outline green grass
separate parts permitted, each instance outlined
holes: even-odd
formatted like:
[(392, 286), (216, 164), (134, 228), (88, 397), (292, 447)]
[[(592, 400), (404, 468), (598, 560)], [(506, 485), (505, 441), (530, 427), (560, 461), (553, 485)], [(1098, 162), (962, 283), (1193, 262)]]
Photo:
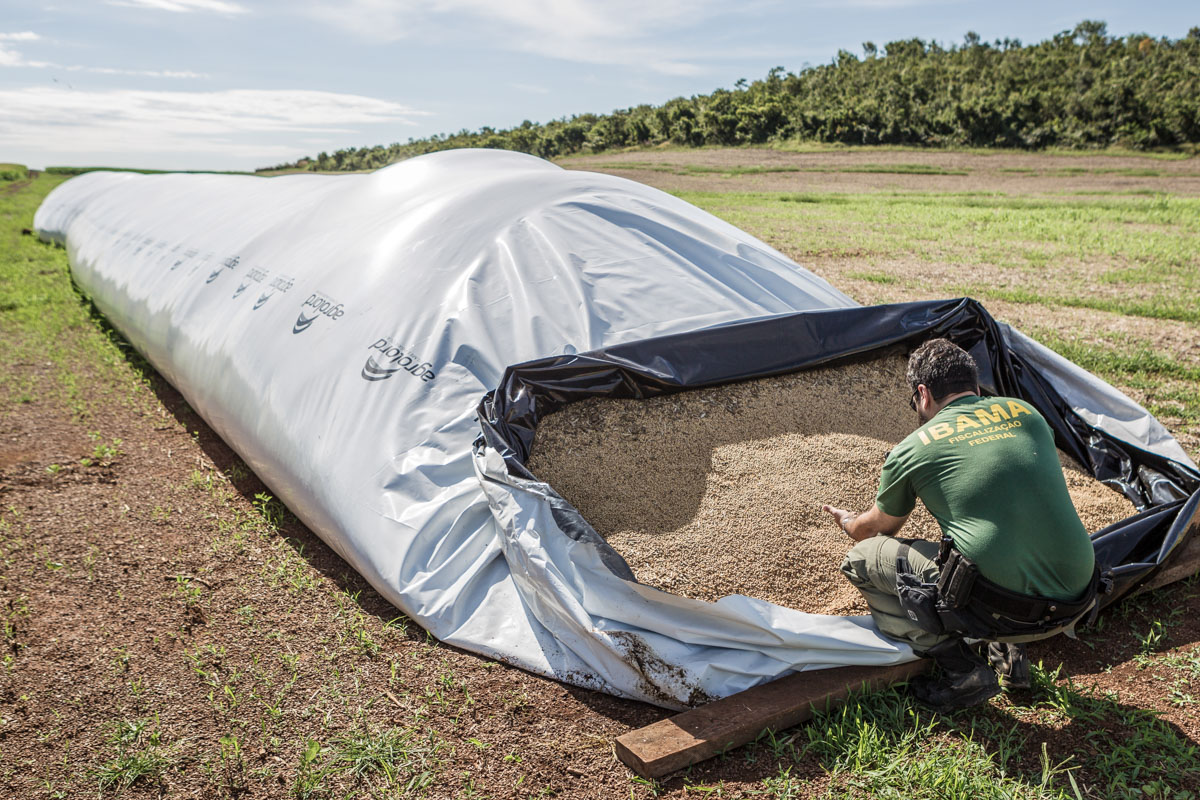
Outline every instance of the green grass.
[(448, 744), (434, 731), (421, 732), (413, 728), (393, 728), (380, 730), (358, 727), (336, 738), (327, 747), (312, 739), (305, 742), (293, 780), (293, 793), (298, 799), (326, 795), (329, 782), (334, 780), (366, 790), (369, 796), (419, 796), (437, 778)]
[[(1117, 175), (1131, 177), (1169, 177), (1173, 175), (1160, 170), (1145, 168), (1096, 168), (1066, 167), (1047, 170), (1041, 174), (1052, 177), (1069, 177), (1087, 175)], [(1180, 177), (1195, 177), (1189, 174)]]
[(27, 169), (24, 165), (9, 163), (0, 163), (0, 184), (23, 179), (27, 177)]
[[(937, 798), (971, 800), (1110, 798), (1121, 800), (1152, 798), (1195, 800), (1184, 788), (1200, 782), (1200, 749), (1153, 713), (1124, 705), (1118, 696), (1081, 690), (1065, 677), (1038, 664), (1033, 669), (1034, 688), (1019, 703), (1003, 699), (984, 708), (947, 716), (923, 710), (900, 688), (853, 694), (843, 706), (817, 714), (812, 723), (789, 732), (764, 734), (746, 753), (748, 761), (767, 756), (781, 760), (779, 774), (761, 782), (764, 797), (813, 797), (806, 782), (792, 777), (792, 769), (806, 757), (815, 757), (831, 779), (822, 800), (841, 798)], [(1073, 731), (1070, 737), (1047, 736), (1047, 726)]]
[[(1000, 735), (993, 738), (955, 730), (952, 721), (918, 709), (906, 695), (894, 690), (854, 697), (838, 710), (819, 716), (817, 723), (802, 730), (807, 741), (804, 752), (814, 754), (834, 779), (826, 798), (884, 797), (899, 798), (961, 798), (973, 800), (1006, 800), (1010, 798), (1057, 798), (1065, 796), (1053, 786), (1060, 772), (1058, 765), (1039, 776), (1014, 774), (1009, 771), (1014, 760), (1028, 745), (1027, 737), (1018, 734)], [(997, 726), (978, 726), (994, 734)]]
[(867, 272), (862, 271), (858, 272), (850, 272), (846, 274), (848, 278), (862, 280), (880, 284), (894, 284), (899, 282), (899, 278), (893, 275), (883, 272)]
[(1061, 355), (1115, 385), (1138, 390), (1146, 395), (1146, 409), (1176, 430), (1191, 430), (1200, 425), (1200, 365), (1180, 361), (1174, 356), (1156, 351), (1143, 344), (1128, 341), (1118, 336), (1109, 344), (1077, 341), (1047, 328), (1037, 328), (1030, 331), (1031, 335)]
[(1171, 173), (1158, 169), (1139, 167), (1121, 167), (1117, 168), (1105, 167), (1055, 167), (1042, 170), (1030, 168), (999, 168), (997, 172), (1009, 174), (1036, 175), (1042, 177), (1073, 177), (1089, 175), (1116, 175), (1130, 177), (1196, 177), (1196, 173)]
[(1117, 297), (1071, 296), (1051, 291), (1043, 292), (1022, 288), (1001, 288), (981, 283), (972, 283), (951, 287), (951, 294), (972, 296), (982, 300), (991, 299), (1015, 303), (1086, 308), (1123, 315), (1193, 323), (1200, 322), (1200, 310), (1196, 307), (1194, 299), (1189, 297), (1175, 298), (1166, 293), (1147, 300), (1125, 299)]
[(6, 343), (0, 349), (0, 405), (29, 402), (41, 397), (62, 401), (81, 418), (108, 404), (138, 402), (139, 387), (146, 382), (149, 372), (143, 360), (72, 287), (65, 251), (42, 243), (34, 236), (21, 234), (22, 228), (30, 227), (34, 212), (43, 197), (66, 177), (42, 173), (21, 191), (0, 195), (0, 341)]
[(112, 726), (109, 743), (115, 755), (94, 768), (92, 774), (101, 795), (112, 793), (118, 794), (138, 783), (156, 783), (173, 760), (163, 745), (161, 733), (156, 723), (152, 725), (149, 719), (122, 720)]
[(912, 174), (921, 175), (966, 175), (970, 174), (968, 170), (956, 169), (950, 169), (929, 165), (913, 163), (890, 164), (892, 165), (870, 164), (829, 169), (828, 171), (839, 172)]
[(68, 166), (47, 166), (44, 171), (48, 174), (69, 177), (95, 171), (131, 172), (142, 174), (168, 174), (173, 173), (196, 174), (213, 174), (252, 175), (256, 173), (241, 171), (195, 170), (164, 170), (124, 167), (98, 166), (84, 166), (80, 167)]
[[(906, 300), (919, 291), (925, 296), (964, 296), (1048, 308), (1061, 306), (1192, 325), (1200, 324), (1200, 199), (1159, 193), (1070, 196), (1014, 196), (988, 192), (946, 193), (688, 193), (680, 196), (757, 235), (803, 263), (825, 258), (850, 259), (853, 264), (840, 275), (880, 286), (890, 300)], [(1030, 332), (1074, 362), (1119, 386), (1140, 393), (1148, 409), (1178, 431), (1200, 427), (1200, 366), (1141, 341), (1119, 339), (1108, 343), (1079, 342), (1070, 332), (1045, 329)], [(908, 272), (887, 268), (891, 262), (921, 265)], [(825, 274), (837, 285), (839, 275)]]
[(853, 254), (879, 262), (891, 259), (921, 261), (937, 268), (930, 288), (1016, 302), (1068, 305), (1137, 316), (1192, 322), (1200, 321), (1200, 198), (1155, 194), (1076, 197), (1035, 197), (977, 193), (873, 193), (869, 194), (681, 192), (677, 195), (755, 234), (804, 263), (807, 256)]

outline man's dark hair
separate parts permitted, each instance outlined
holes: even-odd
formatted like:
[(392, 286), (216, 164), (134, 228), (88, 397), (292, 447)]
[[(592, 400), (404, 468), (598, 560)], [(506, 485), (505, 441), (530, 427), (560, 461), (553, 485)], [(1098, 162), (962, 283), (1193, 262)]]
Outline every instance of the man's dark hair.
[(918, 385), (925, 384), (936, 403), (950, 394), (967, 391), (978, 392), (978, 367), (973, 358), (964, 350), (946, 339), (939, 338), (927, 341), (918, 347), (909, 357), (906, 376), (912, 390), (915, 394)]

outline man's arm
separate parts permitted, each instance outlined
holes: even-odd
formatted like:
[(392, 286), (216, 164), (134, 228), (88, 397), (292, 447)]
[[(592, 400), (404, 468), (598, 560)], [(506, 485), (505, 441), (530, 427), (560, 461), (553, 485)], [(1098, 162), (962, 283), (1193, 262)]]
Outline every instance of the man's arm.
[(895, 517), (884, 512), (876, 506), (865, 512), (858, 514), (824, 504), (823, 510), (831, 514), (845, 533), (856, 542), (865, 540), (879, 534), (892, 536), (899, 532), (912, 512), (902, 517)]

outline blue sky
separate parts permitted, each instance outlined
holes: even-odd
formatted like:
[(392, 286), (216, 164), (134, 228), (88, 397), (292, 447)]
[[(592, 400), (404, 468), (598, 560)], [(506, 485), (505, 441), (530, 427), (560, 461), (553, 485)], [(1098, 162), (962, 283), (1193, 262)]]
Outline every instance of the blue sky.
[(1032, 44), (1087, 19), (1105, 20), (1112, 34), (1142, 33), (1179, 38), (1200, 23), (1196, 2), (969, 2), (965, 0), (721, 0), (110, 0), (35, 2), (0, 0), (0, 159), (41, 167), (48, 165), (104, 165), (175, 169), (252, 169), (344, 147), (386, 143), (485, 125), (500, 127), (667, 100), (761, 77), (777, 64), (791, 71), (829, 61), (840, 48), (860, 53), (862, 44), (914, 37), (956, 44), (969, 29), (989, 40), (1008, 37)]

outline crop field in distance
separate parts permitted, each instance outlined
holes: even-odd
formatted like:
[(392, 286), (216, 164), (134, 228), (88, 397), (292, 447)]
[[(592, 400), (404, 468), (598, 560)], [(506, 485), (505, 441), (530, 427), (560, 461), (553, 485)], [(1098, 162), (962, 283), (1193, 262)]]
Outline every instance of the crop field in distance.
[[(1032, 645), (1034, 687), (949, 716), (923, 711), (897, 689), (864, 694), (796, 729), (766, 732), (758, 741), (657, 783), (637, 778), (615, 759), (611, 739), (668, 715), (661, 709), (570, 687), (438, 643), (387, 603), (294, 517), (72, 286), (65, 252), (25, 233), (39, 202), (66, 175), (37, 174), (0, 164), (0, 770), (0, 798), (696, 797), (753, 798), (1200, 798), (1200, 582), (1195, 577), (1121, 603), (1074, 641), (1062, 638)], [(1025, 153), (868, 148), (646, 149), (562, 159), (562, 166), (616, 174), (670, 191), (764, 240), (865, 304), (972, 295), (992, 312), (1143, 402), (1200, 459), (1200, 159), (1115, 153)]]

